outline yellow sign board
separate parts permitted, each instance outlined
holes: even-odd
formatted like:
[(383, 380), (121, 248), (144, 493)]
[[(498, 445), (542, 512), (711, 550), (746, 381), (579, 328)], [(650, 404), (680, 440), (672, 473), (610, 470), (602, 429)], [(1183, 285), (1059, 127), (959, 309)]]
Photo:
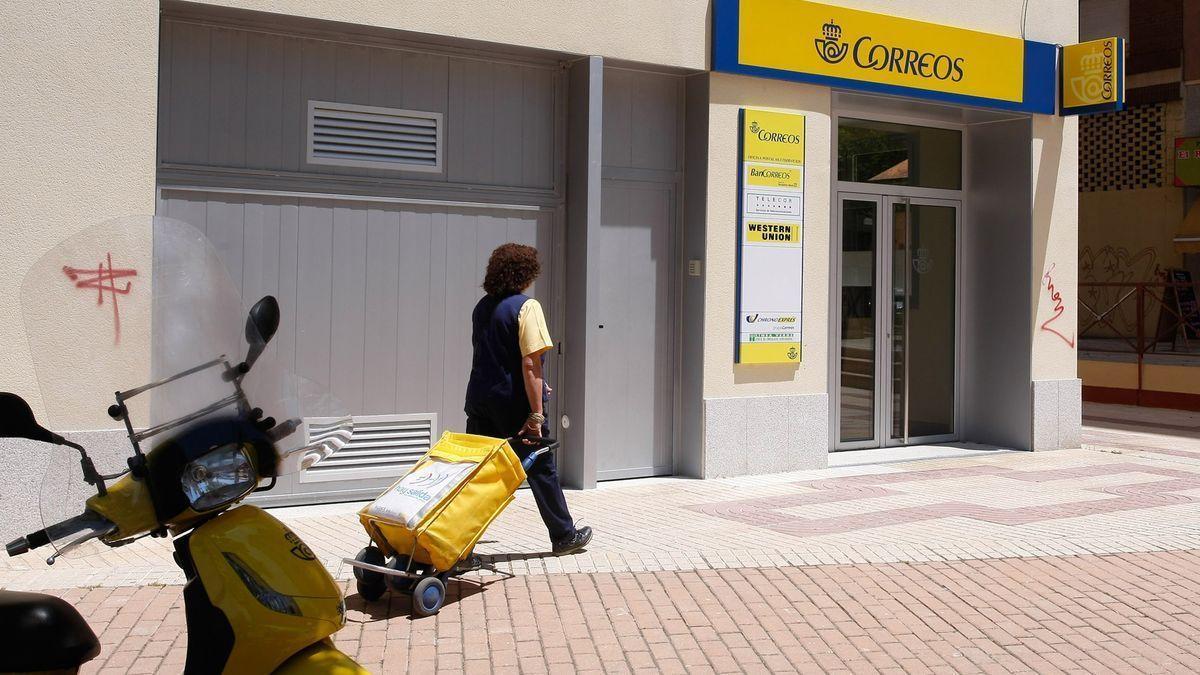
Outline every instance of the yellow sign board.
[(1111, 37), (1063, 47), (1062, 52), (1061, 98), (1063, 114), (1073, 114), (1118, 110), (1124, 105), (1124, 42), (1122, 38)]
[(804, 124), (803, 117), (797, 122), (793, 114), (747, 109), (743, 145), (743, 162), (767, 162), (798, 165), (804, 165)]
[(796, 223), (747, 221), (744, 234), (744, 242), (778, 245), (801, 245), (802, 228)]
[(757, 186), (799, 188), (803, 177), (803, 169), (799, 167), (794, 168), (757, 164), (747, 164), (746, 184)]
[(737, 307), (738, 323), (736, 361), (743, 364), (798, 364), (801, 358), (801, 311), (802, 307), (805, 117), (799, 114), (743, 108), (740, 115), (742, 140), (739, 167), (739, 239)]
[(798, 342), (793, 343), (753, 343), (741, 345), (740, 362), (751, 364), (788, 363), (797, 363), (801, 361), (802, 353), (802, 345)]
[(1023, 102), (1024, 94), (1025, 43), (1022, 39), (800, 0), (739, 0), (738, 64), (745, 66), (793, 72), (1011, 102)]

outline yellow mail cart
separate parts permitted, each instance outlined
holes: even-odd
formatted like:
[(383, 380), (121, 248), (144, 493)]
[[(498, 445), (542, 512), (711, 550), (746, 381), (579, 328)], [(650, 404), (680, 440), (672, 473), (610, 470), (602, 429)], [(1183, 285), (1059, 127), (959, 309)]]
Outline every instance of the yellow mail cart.
[(514, 498), (514, 493), (526, 478), (526, 470), (543, 454), (557, 447), (557, 441), (549, 438), (533, 439), (535, 449), (521, 462), (510, 444), (522, 441), (446, 432), (412, 469), (370, 504), (359, 511), (359, 518), (371, 541), (355, 558), (343, 561), (352, 566), (359, 594), (368, 602), (380, 598), (389, 587), (394, 591), (412, 594), (413, 612), (421, 617), (436, 614), (444, 603), (448, 578), (478, 566), (466, 564), (483, 532)]

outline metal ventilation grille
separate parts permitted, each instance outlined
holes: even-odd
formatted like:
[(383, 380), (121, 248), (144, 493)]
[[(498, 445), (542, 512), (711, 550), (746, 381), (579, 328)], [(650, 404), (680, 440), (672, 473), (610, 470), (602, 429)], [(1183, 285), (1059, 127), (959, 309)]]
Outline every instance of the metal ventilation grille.
[(409, 171), (441, 172), (443, 114), (437, 113), (309, 100), (308, 115), (308, 163)]
[[(303, 472), (300, 476), (301, 483), (382, 478), (398, 478), (419, 460), (431, 447), (436, 426), (436, 413), (412, 415), (353, 416), (354, 427), (348, 444)], [(306, 431), (310, 443), (318, 440), (330, 431), (323, 420), (306, 420)]]

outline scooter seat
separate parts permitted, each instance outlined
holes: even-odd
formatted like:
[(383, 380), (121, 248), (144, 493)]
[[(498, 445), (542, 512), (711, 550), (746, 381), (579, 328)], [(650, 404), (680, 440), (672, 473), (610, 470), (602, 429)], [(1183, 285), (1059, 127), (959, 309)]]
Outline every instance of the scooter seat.
[(0, 591), (0, 657), (0, 672), (31, 672), (77, 668), (100, 653), (100, 644), (95, 634), (77, 610), (64, 600), (47, 594), (9, 591)]

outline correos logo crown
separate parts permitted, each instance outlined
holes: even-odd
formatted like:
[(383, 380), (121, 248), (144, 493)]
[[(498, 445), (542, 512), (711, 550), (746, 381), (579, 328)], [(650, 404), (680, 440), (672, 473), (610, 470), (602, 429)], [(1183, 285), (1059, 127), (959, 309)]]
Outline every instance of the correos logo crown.
[(822, 59), (829, 63), (834, 64), (841, 62), (848, 53), (848, 45), (841, 42), (842, 29), (833, 20), (823, 25), (822, 30), (823, 38), (816, 38), (815, 41), (817, 50)]
[(842, 41), (842, 28), (832, 20), (822, 26), (821, 35), (814, 40), (816, 50), (821, 59), (830, 64), (838, 64), (851, 54), (854, 65), (862, 69), (893, 72), (928, 79), (958, 82), (964, 78), (964, 58), (927, 51), (888, 45), (876, 42), (872, 36), (862, 36), (853, 43), (853, 47)]
[(1071, 83), (1072, 90), (1076, 97), (1088, 101), (1112, 101), (1114, 94), (1114, 53), (1112, 41), (1105, 41), (1102, 51), (1087, 53), (1080, 57), (1080, 68), (1081, 74), (1072, 78)]

